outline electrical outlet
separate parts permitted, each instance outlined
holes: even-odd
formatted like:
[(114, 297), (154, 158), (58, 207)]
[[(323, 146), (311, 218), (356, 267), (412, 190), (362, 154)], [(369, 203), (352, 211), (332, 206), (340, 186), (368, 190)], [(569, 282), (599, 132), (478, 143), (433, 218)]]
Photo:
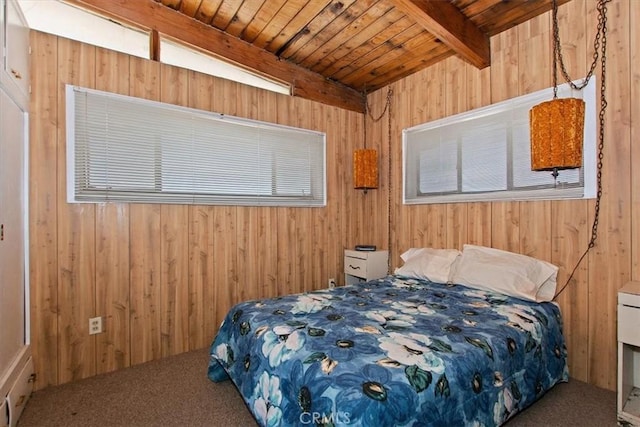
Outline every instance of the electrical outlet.
[(330, 278), (329, 280), (328, 278), (328, 287), (332, 289), (333, 288), (335, 288), (336, 284), (336, 282), (334, 278)]
[(102, 317), (95, 317), (89, 319), (89, 333), (90, 335), (102, 333), (103, 332), (102, 325)]

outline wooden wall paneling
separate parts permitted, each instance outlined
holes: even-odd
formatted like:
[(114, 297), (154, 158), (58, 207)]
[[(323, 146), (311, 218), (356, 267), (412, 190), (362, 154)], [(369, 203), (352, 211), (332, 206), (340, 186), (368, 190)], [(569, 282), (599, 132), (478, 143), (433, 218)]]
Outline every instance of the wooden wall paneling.
[(534, 202), (520, 202), (519, 225), (519, 247), (516, 252), (551, 262), (551, 247), (552, 236), (555, 231), (552, 227), (551, 216), (552, 201), (538, 201)]
[(403, 204), (403, 183), (402, 172), (403, 168), (402, 159), (403, 152), (402, 145), (402, 130), (419, 121), (417, 117), (419, 106), (415, 105), (414, 95), (411, 91), (411, 84), (416, 78), (411, 76), (393, 85), (394, 90), (392, 104), (392, 140), (389, 150), (392, 171), (390, 183), (391, 216), (390, 220), (392, 233), (390, 247), (390, 266), (392, 271), (403, 262), (399, 256), (408, 249), (408, 240), (410, 233), (411, 225), (410, 216), (406, 214), (409, 206)]
[[(130, 331), (130, 341), (131, 363), (133, 365), (160, 358), (162, 354), (161, 341), (162, 319), (161, 314), (161, 276), (162, 272), (161, 235), (161, 210), (159, 205), (145, 204), (130, 204), (130, 227), (129, 231), (130, 251), (130, 302), (131, 308)], [(160, 100), (160, 64), (140, 58), (130, 57), (130, 95), (151, 100)]]
[[(402, 147), (402, 142), (394, 128), (393, 116), (394, 112), (397, 107), (396, 103), (397, 99), (394, 95), (394, 90), (393, 86), (377, 92), (380, 99), (386, 103), (389, 95), (387, 89), (391, 90), (391, 97), (390, 104), (382, 120), (383, 136), (383, 142), (379, 147), (379, 187), (377, 213), (378, 211), (377, 230), (378, 236), (376, 240), (378, 246), (382, 249), (387, 250), (390, 258), (393, 257), (393, 250), (390, 237), (391, 220), (390, 215), (393, 194), (391, 189), (395, 186), (390, 173), (393, 167), (391, 163), (394, 161), (394, 147), (398, 146)], [(389, 268), (387, 272), (392, 273), (393, 269)]]
[(164, 64), (160, 64), (160, 101), (166, 103), (186, 107), (190, 106), (190, 97), (189, 84), (192, 74), (189, 70)]
[[(331, 262), (329, 255), (332, 252), (329, 247), (334, 246), (339, 241), (329, 234), (327, 218), (329, 215), (329, 210), (338, 206), (334, 203), (330, 205), (327, 196), (327, 206), (323, 208), (315, 208), (311, 210), (310, 233), (310, 240), (312, 243), (312, 252), (311, 256), (312, 262), (310, 274), (311, 282), (315, 284), (319, 287), (326, 287), (328, 278), (335, 278), (337, 283), (341, 283), (340, 276), (337, 271), (335, 262)], [(308, 123), (309, 129), (318, 130), (325, 130), (326, 111), (322, 104), (313, 102), (308, 102)], [(326, 158), (329, 159), (329, 147), (326, 145)], [(327, 160), (326, 174), (329, 175), (329, 163)], [(277, 212), (275, 218), (277, 226)], [(277, 243), (277, 236), (275, 236), (275, 240)], [(337, 189), (333, 189), (334, 194)]]
[(238, 225), (236, 238), (238, 255), (238, 295), (239, 301), (253, 300), (259, 298), (262, 278), (259, 277), (260, 265), (260, 258), (268, 256), (259, 237), (259, 224), (263, 216), (262, 210), (252, 207), (238, 207), (236, 216)]
[[(630, 237), (631, 233), (631, 209), (630, 118), (629, 112), (631, 76), (629, 58), (629, 14), (630, 2), (618, 1), (608, 5), (607, 62), (607, 96), (608, 106), (606, 114), (605, 135), (607, 146), (604, 154), (603, 195), (599, 225), (599, 238), (589, 264), (590, 286), (590, 362), (590, 382), (605, 388), (614, 389), (616, 373), (616, 318), (617, 290), (630, 279), (631, 271)], [(595, 29), (595, 19), (598, 15), (594, 12), (587, 26)]]
[(430, 204), (421, 209), (414, 210), (414, 218), (415, 224), (414, 229), (416, 241), (413, 247), (430, 247), (443, 248), (446, 243), (446, 208), (447, 204)]
[[(309, 236), (308, 242), (309, 254), (309, 265), (305, 280), (309, 282), (309, 289), (318, 289), (327, 287), (327, 281), (329, 277), (337, 279), (339, 278), (335, 270), (335, 265), (329, 266), (325, 255), (329, 246), (338, 243), (338, 239), (331, 239), (326, 232), (326, 219), (327, 211), (332, 208), (327, 203), (327, 207), (309, 209), (308, 216), (309, 226), (307, 232)], [(299, 100), (303, 102), (297, 102), (297, 109), (307, 113), (300, 117), (298, 122), (300, 127), (311, 130), (320, 130), (324, 129), (324, 110), (319, 103), (314, 102), (307, 100)], [(329, 158), (327, 154), (327, 169), (329, 165)]]
[[(295, 208), (296, 222), (296, 238), (297, 245), (296, 249), (297, 253), (296, 259), (300, 262), (298, 273), (297, 281), (301, 283), (299, 287), (300, 291), (309, 291), (321, 288), (326, 288), (326, 279), (319, 283), (314, 282), (313, 271), (313, 263), (315, 262), (314, 249), (316, 243), (313, 240), (312, 226), (313, 212), (316, 208), (305, 208)], [(307, 100), (299, 100), (295, 97), (290, 97), (290, 111), (289, 120), (291, 120), (290, 124), (297, 127), (308, 129), (312, 129), (311, 108), (311, 101)]]
[[(237, 207), (237, 218), (236, 239), (238, 243), (238, 296), (241, 301), (258, 298), (261, 293), (263, 278), (259, 274), (267, 256), (259, 235), (260, 231), (260, 224), (263, 220), (265, 212), (262, 208), (252, 207)], [(268, 121), (270, 111), (266, 108), (267, 104), (263, 101), (266, 95), (264, 91), (256, 91), (244, 86), (238, 86), (238, 115), (258, 120)]]
[(337, 255), (343, 253), (343, 247), (340, 240), (333, 236), (343, 236), (346, 234), (342, 230), (339, 223), (332, 223), (331, 218), (336, 205), (330, 208), (320, 209), (316, 209), (312, 212), (313, 216), (312, 225), (312, 241), (316, 243), (314, 247), (314, 259), (312, 276), (315, 283), (325, 286), (329, 278), (335, 279), (336, 285), (344, 285), (343, 276), (343, 267), (342, 257)]
[[(257, 238), (260, 245), (258, 256), (258, 275), (256, 279), (259, 285), (258, 292), (259, 298), (272, 297), (277, 295), (275, 291), (277, 282), (278, 272), (278, 267), (277, 250), (272, 249), (278, 246), (277, 211), (277, 207), (259, 208), (261, 214), (257, 226), (258, 233)], [(261, 120), (274, 123), (279, 122), (277, 107), (277, 99), (285, 96), (264, 90), (260, 90), (260, 96), (258, 100), (258, 107), (260, 114)]]
[(96, 335), (96, 352), (97, 374), (121, 369), (130, 365), (129, 338), (130, 331), (129, 270), (129, 210), (126, 204), (105, 203), (96, 205), (96, 246), (95, 250), (96, 266), (95, 270), (96, 278), (95, 312), (92, 316), (100, 316), (103, 320), (103, 333)]
[[(553, 54), (552, 45), (552, 39), (551, 18), (549, 13), (545, 13), (529, 20), (517, 27), (519, 44), (518, 49), (518, 95), (523, 95), (552, 86), (553, 82), (552, 77)], [(558, 71), (559, 84), (561, 78), (560, 71)], [(550, 96), (554, 93), (549, 91)]]
[[(188, 270), (189, 304), (188, 316), (189, 320), (189, 349), (196, 349), (205, 347), (209, 344), (218, 326), (215, 316), (215, 297), (213, 262), (214, 254), (212, 250), (213, 246), (214, 212), (215, 207), (194, 205), (189, 207), (189, 266)], [(188, 88), (189, 92), (188, 105), (192, 108), (208, 111), (213, 111), (212, 102), (213, 98), (219, 94), (213, 88), (217, 88), (214, 77), (191, 71), (188, 77)]]
[(491, 64), (490, 71), (491, 93), (491, 103), (495, 103), (519, 96), (519, 91), (518, 78), (519, 74), (518, 67), (518, 32), (517, 28), (512, 28), (492, 37), (490, 41), (491, 45)]
[[(189, 272), (189, 207), (185, 205), (175, 205), (161, 204), (161, 279), (160, 283), (161, 303), (161, 351), (162, 357), (178, 354), (189, 350), (189, 288), (188, 284)], [(160, 101), (181, 106), (189, 106), (189, 70), (166, 65), (160, 65)], [(166, 135), (169, 139), (173, 139), (170, 135)]]
[(476, 202), (468, 205), (467, 216), (468, 220), (467, 243), (482, 246), (492, 246), (491, 224), (493, 202)]
[(236, 213), (239, 208), (232, 206), (215, 206), (213, 210), (214, 219), (213, 240), (213, 245), (211, 249), (214, 275), (211, 285), (214, 287), (215, 319), (216, 330), (233, 304), (239, 302), (239, 274), (238, 245), (236, 237), (237, 219)]
[(519, 252), (520, 246), (520, 207), (519, 209), (520, 202), (492, 202), (491, 219), (491, 246), (496, 248), (514, 252)]
[(446, 117), (464, 112), (469, 110), (469, 82), (467, 78), (467, 63), (455, 56), (443, 61), (444, 67), (445, 84), (444, 97), (444, 117)]
[(467, 89), (466, 93), (467, 109), (465, 111), (482, 107), (491, 104), (491, 67), (487, 67), (481, 70), (479, 70), (467, 64), (465, 68), (467, 81)]
[(451, 203), (446, 205), (446, 235), (443, 247), (451, 249), (462, 249), (464, 244), (467, 243), (468, 223), (468, 219), (467, 215), (468, 211), (466, 203)]
[(259, 298), (263, 298), (276, 297), (278, 270), (277, 250), (272, 250), (278, 246), (278, 237), (277, 220), (278, 216), (276, 207), (261, 208), (261, 215), (258, 222), (258, 240), (260, 243), (260, 252), (258, 256), (259, 266), (257, 279), (259, 286)]
[[(640, 168), (631, 168), (632, 230), (631, 240), (632, 280), (640, 280)], [(637, 37), (630, 37), (630, 44), (631, 79), (630, 100), (636, 100), (640, 99), (640, 42)], [(640, 164), (640, 145), (636, 142), (640, 140), (640, 103), (636, 102), (632, 102), (630, 106), (631, 110), (631, 163), (634, 165)], [(630, 8), (630, 34), (640, 34), (640, 7), (636, 5)]]
[(298, 208), (296, 218), (296, 229), (295, 233), (297, 246), (296, 247), (297, 255), (295, 259), (299, 262), (298, 271), (298, 276), (294, 279), (301, 284), (298, 287), (299, 291), (304, 292), (311, 291), (320, 288), (326, 288), (326, 281), (318, 284), (313, 282), (312, 271), (312, 265), (314, 261), (312, 248), (314, 243), (312, 240), (312, 228), (311, 221), (313, 208)]
[(188, 299), (189, 349), (197, 349), (207, 346), (213, 335), (216, 326), (215, 317), (213, 288), (213, 253), (211, 252), (213, 223), (213, 208), (205, 206), (194, 205), (189, 207), (189, 258), (188, 285), (189, 295)]
[(178, 354), (189, 350), (189, 283), (188, 278), (189, 256), (189, 208), (186, 204), (177, 206), (162, 204), (160, 208), (160, 224), (162, 232), (160, 239), (161, 265), (160, 291), (161, 311), (161, 353), (162, 357)]
[(58, 151), (57, 155), (58, 173), (57, 209), (58, 213), (58, 294), (60, 303), (58, 316), (59, 338), (59, 382), (63, 383), (96, 375), (96, 337), (88, 334), (88, 319), (95, 315), (95, 206), (91, 204), (66, 204), (66, 142), (65, 119), (65, 84), (73, 84), (88, 87), (95, 86), (95, 47), (64, 39), (58, 38), (58, 116), (61, 124), (58, 128)]
[(235, 82), (219, 79), (214, 79), (214, 89), (211, 95), (213, 98), (212, 103), (213, 107), (213, 111), (231, 115), (238, 115), (238, 92), (241, 85)]
[(391, 226), (390, 261), (390, 271), (401, 265), (402, 261), (400, 257), (411, 245), (411, 217), (410, 212), (412, 205), (403, 205), (403, 181), (402, 172), (403, 168), (402, 157), (402, 130), (411, 126), (414, 122), (418, 122), (417, 116), (417, 110), (411, 90), (411, 82), (416, 79), (409, 77), (394, 85), (392, 115), (392, 139), (389, 149), (390, 162), (392, 170), (390, 182), (391, 218), (389, 219)]
[[(553, 201), (551, 208), (551, 262), (559, 267), (556, 292), (561, 292), (556, 300), (560, 306), (563, 318), (563, 329), (568, 351), (569, 372), (572, 377), (583, 382), (588, 380), (589, 317), (588, 266), (588, 257), (584, 260), (576, 270), (569, 284), (567, 282), (579, 259), (586, 249), (589, 241), (590, 228), (588, 222), (590, 205), (585, 201), (581, 200)], [(566, 285), (565, 290), (561, 290)]]
[[(586, 75), (593, 60), (592, 56), (593, 52), (593, 42), (597, 23), (590, 18), (587, 24), (587, 4), (593, 5), (596, 3), (581, 1), (571, 1), (560, 6), (558, 10), (558, 19), (559, 31), (563, 60), (565, 67), (569, 75), (572, 80), (582, 80)], [(553, 52), (552, 45), (549, 45), (548, 61), (551, 67), (553, 65), (552, 59)], [(562, 74), (558, 74), (559, 83), (564, 84), (565, 80)], [(548, 67), (544, 67), (549, 70), (546, 74), (552, 79), (552, 69)], [(548, 42), (552, 43), (552, 33)], [(549, 87), (553, 84), (552, 80), (549, 80)], [(548, 18), (551, 19), (550, 13)]]
[[(323, 211), (326, 215), (326, 226), (324, 230), (327, 245), (326, 254), (328, 265), (333, 267), (338, 284), (344, 284), (344, 270), (343, 263), (345, 246), (349, 246), (355, 240), (349, 227), (348, 217), (352, 216), (345, 213), (347, 205), (347, 197), (353, 190), (352, 185), (348, 184), (351, 180), (352, 150), (352, 145), (354, 130), (344, 126), (342, 118), (346, 115), (358, 113), (324, 107), (324, 129), (326, 133), (327, 179), (327, 207)], [(321, 228), (316, 231), (322, 232)]]
[(447, 115), (446, 106), (446, 94), (449, 89), (447, 78), (441, 78), (449, 71), (444, 62), (440, 62), (426, 69), (426, 78), (424, 92), (416, 91), (414, 92), (416, 96), (427, 98), (426, 108), (424, 114), (421, 118), (420, 123), (428, 122), (443, 118)]
[(256, 120), (260, 120), (260, 113), (258, 106), (257, 94), (248, 87), (243, 85), (238, 85), (236, 93), (237, 95), (236, 114), (235, 115)]
[(408, 249), (414, 247), (420, 247), (422, 243), (422, 236), (417, 232), (416, 228), (420, 210), (421, 212), (421, 207), (414, 205), (402, 205), (398, 218), (402, 225), (398, 228), (402, 235), (399, 235), (399, 246), (397, 255), (399, 256)]
[(298, 275), (299, 260), (297, 259), (295, 234), (296, 234), (295, 216), (294, 209), (285, 207), (277, 209), (278, 219), (277, 227), (278, 231), (278, 244), (276, 249), (278, 254), (278, 292), (282, 295), (296, 293), (301, 291), (300, 284), (296, 279)]
[(57, 183), (58, 170), (57, 159), (58, 123), (63, 123), (58, 120), (58, 69), (57, 64), (58, 52), (57, 37), (31, 30), (31, 84), (34, 94), (40, 95), (31, 97), (29, 128), (29, 190), (30, 194), (29, 199), (30, 305), (31, 347), (36, 375), (35, 389), (40, 389), (58, 383), (58, 290), (57, 217), (58, 190)]
[[(278, 244), (276, 249), (277, 253), (278, 289), (278, 294), (282, 295), (299, 292), (299, 287), (300, 283), (296, 280), (299, 262), (297, 258), (295, 236), (296, 231), (295, 226), (296, 218), (294, 208), (280, 207), (277, 211)], [(278, 117), (289, 117), (293, 105), (288, 98), (278, 98), (276, 102), (277, 106)]]
[[(129, 204), (101, 203), (96, 205), (96, 246), (95, 250), (96, 278), (95, 316), (103, 317), (103, 333), (96, 335), (96, 353), (97, 373), (108, 372), (130, 366), (129, 337), (130, 331), (129, 274)], [(111, 50), (96, 48), (96, 89), (125, 95), (129, 95), (129, 56)]]
[(130, 330), (130, 341), (131, 363), (133, 365), (160, 358), (162, 354), (161, 343), (162, 317), (161, 308), (161, 237), (159, 232), (161, 225), (161, 212), (160, 205), (144, 204), (131, 204), (130, 209), (130, 228), (129, 232), (130, 248), (130, 303), (131, 307)]

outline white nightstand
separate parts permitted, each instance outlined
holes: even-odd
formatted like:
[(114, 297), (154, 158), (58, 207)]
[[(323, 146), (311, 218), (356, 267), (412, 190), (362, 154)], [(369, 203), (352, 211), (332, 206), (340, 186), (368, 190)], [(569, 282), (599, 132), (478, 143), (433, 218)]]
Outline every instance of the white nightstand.
[(640, 282), (628, 282), (618, 291), (618, 376), (617, 399), (617, 410), (618, 420), (640, 426)]
[(388, 251), (365, 251), (345, 250), (344, 257), (345, 285), (349, 285), (360, 282), (380, 278), (386, 276), (388, 271)]

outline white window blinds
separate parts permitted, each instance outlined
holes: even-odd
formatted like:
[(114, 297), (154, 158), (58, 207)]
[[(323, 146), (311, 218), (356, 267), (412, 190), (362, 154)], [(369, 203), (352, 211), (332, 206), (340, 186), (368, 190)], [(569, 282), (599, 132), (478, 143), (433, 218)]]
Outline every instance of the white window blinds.
[(595, 197), (596, 179), (596, 146), (595, 77), (583, 91), (574, 91), (566, 84), (559, 87), (559, 97), (582, 97), (586, 102), (583, 154), (583, 167), (578, 169), (561, 170), (556, 183), (550, 172), (531, 171), (529, 127), (529, 109), (542, 101), (551, 100), (552, 90), (545, 90), (407, 129), (403, 130), (404, 182), (404, 204), (465, 202), (470, 201), (581, 198)]
[(326, 205), (325, 150), (325, 137), (323, 133), (244, 119), (67, 85), (67, 144), (68, 202), (103, 202), (107, 201), (151, 203), (291, 206), (322, 206)]

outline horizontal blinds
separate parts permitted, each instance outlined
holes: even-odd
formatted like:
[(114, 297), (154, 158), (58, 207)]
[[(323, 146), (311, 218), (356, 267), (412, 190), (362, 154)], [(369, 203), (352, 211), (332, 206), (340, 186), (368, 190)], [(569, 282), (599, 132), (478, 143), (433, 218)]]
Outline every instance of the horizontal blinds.
[(110, 201), (133, 202), (290, 206), (325, 206), (325, 137), (323, 133), (237, 118), (145, 100), (81, 88), (68, 86), (67, 95), (70, 121), (67, 125), (71, 202), (99, 202)]
[(568, 85), (562, 85), (559, 89), (559, 96), (571, 96), (584, 99), (586, 103), (584, 153), (583, 168), (560, 170), (557, 182), (548, 171), (531, 171), (529, 127), (529, 111), (532, 106), (549, 98), (550, 91), (542, 91), (403, 130), (404, 204), (463, 202), (469, 201), (559, 199), (593, 197), (595, 185), (595, 84), (592, 80), (583, 92), (572, 91)]

